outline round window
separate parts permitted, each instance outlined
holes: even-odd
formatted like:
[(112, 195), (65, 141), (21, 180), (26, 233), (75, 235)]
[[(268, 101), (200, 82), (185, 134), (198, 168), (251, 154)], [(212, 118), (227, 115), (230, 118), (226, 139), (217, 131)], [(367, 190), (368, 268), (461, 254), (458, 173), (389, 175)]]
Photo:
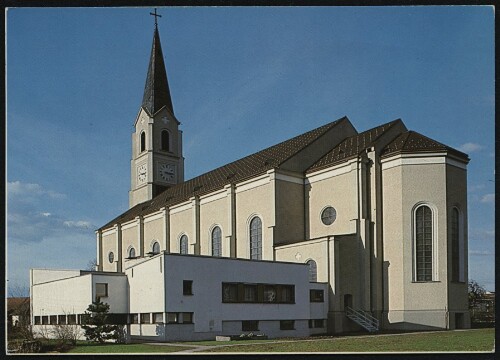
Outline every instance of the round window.
[(113, 263), (114, 259), (114, 253), (112, 252), (110, 252), (108, 256), (108, 259), (110, 263)]
[(329, 206), (322, 211), (321, 215), (321, 219), (324, 225), (330, 225), (335, 221), (336, 217), (336, 211), (333, 207)]

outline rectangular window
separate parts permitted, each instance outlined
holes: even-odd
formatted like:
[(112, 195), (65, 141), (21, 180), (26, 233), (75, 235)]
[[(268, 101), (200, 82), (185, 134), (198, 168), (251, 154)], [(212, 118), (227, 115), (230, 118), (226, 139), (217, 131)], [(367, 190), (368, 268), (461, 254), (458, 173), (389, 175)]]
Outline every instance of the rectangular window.
[(107, 297), (108, 295), (108, 284), (106, 283), (96, 283), (96, 295), (94, 296), (99, 297)]
[(66, 319), (66, 315), (59, 315), (58, 318), (58, 323), (62, 325), (66, 325), (67, 320)]
[(263, 300), (264, 302), (269, 303), (273, 303), (277, 302), (276, 286), (272, 285), (265, 285), (264, 287)]
[(310, 292), (310, 302), (324, 302), (324, 292), (323, 290), (311, 289)]
[(41, 317), (39, 316), (35, 316), (34, 320), (34, 324), (36, 325), (40, 325), (41, 323)]
[(257, 302), (257, 286), (255, 285), (249, 285), (245, 284), (244, 287), (244, 302), (248, 302), (252, 303), (253, 302)]
[(50, 315), (49, 322), (50, 320), (50, 325), (57, 325), (57, 315), (52, 315), (51, 317)]
[(309, 322), (309, 328), (324, 328), (324, 319), (310, 319)]
[(49, 323), (49, 317), (47, 316), (42, 316), (42, 325), (48, 325)]
[(295, 290), (293, 285), (283, 285), (279, 286), (279, 293), (278, 291), (279, 297), (278, 302), (283, 303), (294, 303), (295, 301), (295, 297), (294, 299), (295, 293), (294, 289)]
[(280, 330), (294, 330), (294, 320), (281, 320), (280, 323)]
[(70, 314), (72, 315), (67, 315), (67, 319), (68, 323), (69, 324), (73, 325), (76, 324), (77, 320), (76, 322), (77, 319), (75, 314)]
[(193, 281), (191, 280), (184, 280), (183, 283), (183, 295), (193, 295), (192, 286), (193, 285)]
[(141, 313), (140, 317), (142, 325), (143, 324), (149, 324), (150, 322), (150, 313)]
[(130, 314), (130, 323), (133, 324), (138, 324), (139, 322), (139, 318), (138, 314)]
[(245, 321), (242, 321), (242, 331), (258, 331), (258, 321), (256, 320), (249, 320)]
[(237, 302), (238, 298), (238, 288), (237, 284), (229, 283), (223, 283), (222, 286), (223, 293), (222, 296), (223, 302)]
[(187, 324), (192, 324), (193, 322), (193, 313), (189, 312), (186, 312), (182, 313), (182, 323)]
[(178, 323), (178, 313), (166, 313), (167, 323), (170, 324), (174, 323)]
[(163, 323), (163, 313), (153, 313), (153, 323), (157, 324), (162, 323)]

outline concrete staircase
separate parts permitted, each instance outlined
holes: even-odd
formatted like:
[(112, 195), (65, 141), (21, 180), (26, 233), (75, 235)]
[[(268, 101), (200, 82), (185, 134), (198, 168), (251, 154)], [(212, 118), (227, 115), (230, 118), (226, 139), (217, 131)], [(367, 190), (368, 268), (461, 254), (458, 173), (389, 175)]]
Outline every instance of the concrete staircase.
[(365, 329), (370, 332), (375, 332), (379, 330), (379, 320), (372, 316), (367, 312), (359, 310), (354, 309), (350, 307), (346, 307), (345, 312), (347, 317)]

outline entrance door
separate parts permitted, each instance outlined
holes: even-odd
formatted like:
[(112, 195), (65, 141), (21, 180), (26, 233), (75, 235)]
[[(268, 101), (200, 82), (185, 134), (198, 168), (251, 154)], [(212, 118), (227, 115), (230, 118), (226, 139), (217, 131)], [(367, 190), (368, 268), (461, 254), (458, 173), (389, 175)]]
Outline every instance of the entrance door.
[(352, 295), (350, 294), (345, 294), (344, 297), (344, 309), (348, 307), (352, 308)]
[(464, 323), (463, 325), (464, 319), (464, 314), (462, 313), (455, 313), (455, 329), (463, 329), (464, 327)]

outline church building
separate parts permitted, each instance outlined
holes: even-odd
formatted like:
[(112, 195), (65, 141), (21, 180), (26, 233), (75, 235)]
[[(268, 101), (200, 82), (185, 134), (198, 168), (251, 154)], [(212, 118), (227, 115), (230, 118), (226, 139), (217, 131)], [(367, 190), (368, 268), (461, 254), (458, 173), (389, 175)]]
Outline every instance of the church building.
[(172, 103), (158, 30), (156, 25), (143, 97), (132, 132), (131, 187), (129, 193), (129, 209), (96, 230), (97, 265), (95, 271), (31, 269), (30, 274), (32, 321), (35, 329), (58, 324), (79, 324), (87, 306), (97, 299), (109, 304), (112, 321), (122, 325), (129, 338), (157, 341), (214, 339), (218, 335), (263, 334), (269, 337), (305, 336), (353, 331), (453, 329), (470, 327), (467, 291), (467, 173), (468, 155), (407, 128), (402, 120), (398, 119), (359, 132), (348, 118), (344, 117), (191, 179), (184, 180), (183, 134)]

